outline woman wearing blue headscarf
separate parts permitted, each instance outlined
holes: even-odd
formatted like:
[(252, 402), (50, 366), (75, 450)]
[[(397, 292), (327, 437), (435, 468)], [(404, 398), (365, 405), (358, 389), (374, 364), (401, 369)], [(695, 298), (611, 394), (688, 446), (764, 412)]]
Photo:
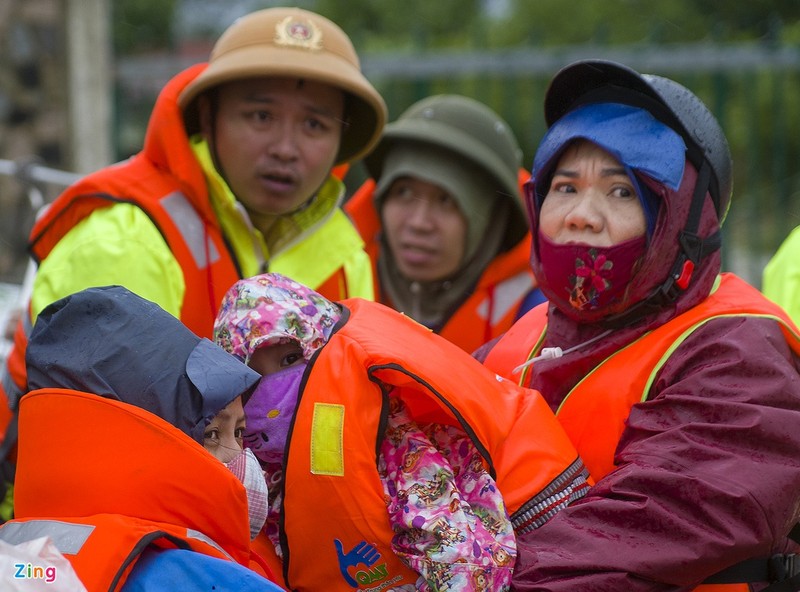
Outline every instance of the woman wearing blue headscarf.
[[(736, 276), (720, 272), (720, 231), (731, 197), (731, 158), (723, 131), (706, 106), (689, 90), (667, 78), (640, 74), (620, 64), (593, 60), (570, 65), (553, 77), (545, 98), (545, 114), (549, 128), (536, 153), (526, 198), (533, 234), (531, 265), (549, 302), (528, 313), (497, 342), (477, 353), (489, 367), (543, 393), (596, 481), (588, 493), (534, 533), (520, 536), (513, 587), (525, 591), (624, 590), (628, 592), (694, 589), (713, 576), (719, 583), (768, 580), (765, 558), (789, 548), (787, 535), (797, 520), (800, 485), (800, 337), (785, 313)], [(748, 559), (756, 559), (753, 571), (736, 574), (719, 572)], [(731, 584), (735, 590), (748, 590), (745, 584)]]

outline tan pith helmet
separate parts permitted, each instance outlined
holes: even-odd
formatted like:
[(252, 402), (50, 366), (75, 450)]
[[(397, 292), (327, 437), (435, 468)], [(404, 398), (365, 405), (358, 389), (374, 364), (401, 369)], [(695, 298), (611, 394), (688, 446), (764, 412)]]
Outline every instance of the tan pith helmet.
[(339, 26), (323, 16), (303, 9), (278, 7), (256, 11), (238, 19), (220, 36), (211, 53), (208, 66), (179, 96), (179, 106), (183, 110), (188, 132), (193, 133), (200, 130), (195, 99), (202, 93), (218, 85), (237, 80), (267, 76), (286, 76), (318, 81), (342, 89), (348, 96), (346, 111), (349, 126), (344, 130), (336, 164), (356, 160), (369, 152), (378, 140), (387, 118), (387, 109), (383, 99), (361, 72), (359, 59), (350, 39)]

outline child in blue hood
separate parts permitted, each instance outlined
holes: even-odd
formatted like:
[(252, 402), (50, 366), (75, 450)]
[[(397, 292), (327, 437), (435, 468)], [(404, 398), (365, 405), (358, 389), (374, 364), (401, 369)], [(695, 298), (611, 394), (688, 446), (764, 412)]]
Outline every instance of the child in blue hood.
[[(87, 589), (120, 589), (126, 592), (164, 589), (203, 590), (235, 584), (239, 590), (278, 590), (276, 586), (249, 567), (270, 573), (251, 552), (247, 526), (249, 499), (240, 481), (247, 472), (247, 455), (236, 440), (243, 428), (242, 398), (249, 395), (261, 377), (208, 340), (199, 338), (160, 307), (119, 286), (88, 289), (56, 301), (41, 312), (33, 329), (27, 351), (29, 391), (20, 401), (18, 459), (14, 520), (0, 529), (0, 539), (15, 544), (47, 533), (72, 563)], [(63, 425), (68, 437), (56, 438), (53, 432)], [(264, 482), (256, 463), (256, 478)]]

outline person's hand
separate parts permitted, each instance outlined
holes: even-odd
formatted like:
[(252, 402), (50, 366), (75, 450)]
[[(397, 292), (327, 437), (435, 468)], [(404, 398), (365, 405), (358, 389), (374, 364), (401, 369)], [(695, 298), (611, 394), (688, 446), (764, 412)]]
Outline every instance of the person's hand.
[(357, 588), (358, 584), (354, 578), (348, 573), (348, 567), (355, 566), (364, 563), (368, 568), (375, 563), (381, 556), (376, 547), (363, 541), (357, 545), (345, 555), (341, 540), (334, 539), (341, 573), (344, 578), (352, 587)]

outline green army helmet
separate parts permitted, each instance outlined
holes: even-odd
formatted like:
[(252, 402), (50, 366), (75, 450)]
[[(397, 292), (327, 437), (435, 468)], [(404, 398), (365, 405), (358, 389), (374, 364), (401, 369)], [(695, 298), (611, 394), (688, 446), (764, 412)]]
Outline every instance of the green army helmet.
[(449, 94), (432, 95), (416, 102), (400, 115), (398, 119), (386, 126), (380, 140), (374, 150), (364, 158), (364, 164), (371, 177), (377, 180), (381, 178), (388, 152), (398, 144), (418, 144), (437, 147), (452, 153), (488, 174), (497, 186), (496, 195), (510, 205), (511, 213), (508, 220), (508, 229), (505, 243), (506, 247), (516, 244), (528, 230), (528, 223), (520, 192), (519, 173), (522, 162), (522, 151), (515, 136), (507, 122), (485, 104), (466, 96)]

